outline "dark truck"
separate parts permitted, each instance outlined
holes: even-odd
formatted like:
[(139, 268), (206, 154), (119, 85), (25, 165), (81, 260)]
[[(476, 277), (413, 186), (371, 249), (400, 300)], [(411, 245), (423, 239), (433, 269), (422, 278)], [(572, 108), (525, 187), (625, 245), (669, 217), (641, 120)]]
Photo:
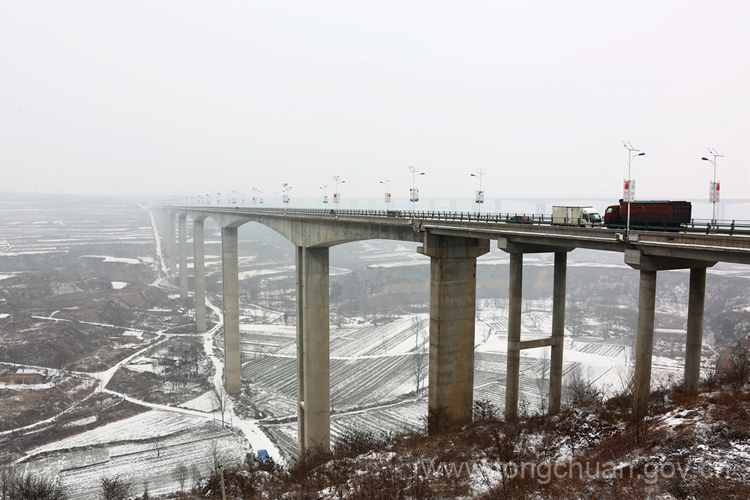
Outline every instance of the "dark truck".
[[(691, 222), (691, 203), (686, 201), (635, 201), (630, 203), (630, 228), (649, 229), (684, 227)], [(611, 228), (621, 228), (626, 226), (628, 213), (628, 203), (621, 198), (618, 205), (609, 206), (604, 215), (604, 225)]]

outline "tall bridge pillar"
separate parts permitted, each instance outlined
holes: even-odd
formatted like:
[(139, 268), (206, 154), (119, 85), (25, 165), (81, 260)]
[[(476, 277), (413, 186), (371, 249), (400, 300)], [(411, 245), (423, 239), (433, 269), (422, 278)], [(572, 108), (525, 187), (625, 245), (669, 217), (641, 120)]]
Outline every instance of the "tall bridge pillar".
[(563, 363), (564, 334), (566, 295), (566, 276), (567, 252), (555, 252), (553, 287), (553, 303), (552, 336), (553, 342), (551, 346), (550, 365), (550, 378), (548, 406), (548, 414), (555, 414), (560, 411), (561, 403)]
[(298, 392), (298, 443), (300, 456), (313, 447), (320, 446), (326, 448), (330, 447), (330, 386), (329, 345), (329, 247), (318, 248), (297, 246), (296, 251), (297, 368)]
[(176, 273), (176, 269), (175, 246), (175, 212), (169, 212), (167, 224), (166, 237), (165, 236), (167, 256), (169, 260), (169, 269), (168, 274), (173, 275)]
[(195, 313), (196, 329), (197, 333), (204, 333), (206, 330), (206, 314), (205, 291), (205, 267), (204, 262), (205, 258), (204, 247), (204, 218), (198, 217), (193, 217), (193, 246), (194, 264), (193, 268), (194, 272), (194, 293)]
[(457, 422), (466, 423), (472, 420), (474, 368), (474, 351), (476, 292), (476, 258), (489, 252), (489, 240), (425, 234), (424, 246), (417, 248), (418, 252), (431, 257), (430, 278), (430, 340), (429, 363), (429, 407), (433, 409), (445, 407)]
[(702, 345), (703, 314), (706, 268), (715, 265), (713, 261), (644, 255), (639, 249), (625, 249), (625, 263), (640, 271), (639, 303), (633, 388), (635, 414), (641, 418), (647, 415), (650, 390), (654, 327), (656, 279), (657, 271), (691, 268), (688, 319), (688, 328), (686, 342), (686, 354), (684, 388), (689, 392), (697, 392), (700, 375), (700, 357)]
[(697, 393), (699, 388), (702, 346), (706, 279), (706, 267), (700, 268), (691, 268), (690, 279), (688, 313), (684, 375), (684, 391), (688, 394)]
[(178, 216), (178, 225), (179, 269), (180, 298), (183, 302), (188, 300), (188, 287), (187, 264), (187, 231), (186, 222), (187, 214), (183, 213)]
[(222, 256), (223, 308), (224, 332), (224, 352), (225, 360), (224, 373), (226, 390), (230, 394), (237, 394), (241, 392), (241, 359), (239, 329), (239, 295), (238, 258), (238, 229), (234, 227), (222, 227), (222, 242), (221, 246)]
[[(565, 308), (567, 254), (573, 248), (542, 245), (516, 244), (505, 238), (499, 238), (498, 247), (510, 254), (509, 292), (508, 341), (506, 381), (505, 419), (510, 421), (518, 418), (518, 397), (520, 381), (520, 351), (525, 349), (551, 346), (548, 412), (554, 414), (560, 411), (562, 384)], [(523, 253), (554, 252), (553, 312), (551, 337), (521, 342), (522, 285)]]

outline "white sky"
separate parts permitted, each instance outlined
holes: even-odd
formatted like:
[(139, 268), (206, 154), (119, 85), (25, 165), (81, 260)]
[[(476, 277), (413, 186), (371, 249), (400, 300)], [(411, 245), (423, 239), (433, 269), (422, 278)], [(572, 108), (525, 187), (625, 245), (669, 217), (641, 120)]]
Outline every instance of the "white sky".
[(341, 189), (344, 197), (382, 197), (381, 178), (390, 177), (393, 196), (405, 197), (411, 184), (410, 164), (427, 172), (418, 181), (422, 197), (472, 197), (478, 182), (468, 174), (482, 167), (486, 197), (622, 197), (622, 179), (627, 176), (627, 152), (619, 140), (626, 139), (647, 155), (632, 162), (638, 198), (705, 198), (713, 169), (701, 159), (709, 146), (718, 149), (722, 198), (750, 198), (750, 1), (509, 1), (475, 2), (400, 1), (354, 2), (40, 1), (4, 0), (0, 2), (0, 191), (170, 195), (261, 188), (269, 199), (288, 181), (295, 196), (315, 196), (338, 174), (348, 181)]

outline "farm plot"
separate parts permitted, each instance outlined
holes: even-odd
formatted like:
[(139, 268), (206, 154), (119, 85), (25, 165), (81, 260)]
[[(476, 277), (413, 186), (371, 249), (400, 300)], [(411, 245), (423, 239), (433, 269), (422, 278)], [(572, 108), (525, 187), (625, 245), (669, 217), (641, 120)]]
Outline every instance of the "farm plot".
[(117, 202), (104, 198), (85, 198), (60, 195), (46, 195), (42, 204), (36, 198), (23, 195), (15, 195), (6, 193), (0, 201), (0, 214), (4, 222), (0, 224), (0, 239), (6, 243), (7, 249), (1, 253), (6, 256), (68, 251), (74, 248), (99, 244), (153, 244), (153, 234), (148, 213), (135, 204)]
[[(402, 317), (383, 325), (370, 324), (363, 326), (347, 327), (331, 332), (331, 355), (337, 357), (356, 357), (411, 352), (418, 345), (423, 348), (427, 338), (427, 332), (429, 328), (429, 317), (426, 313)], [(415, 338), (418, 331), (420, 339)]]
[[(334, 409), (354, 408), (376, 404), (385, 401), (391, 401), (398, 396), (412, 392), (416, 389), (414, 369), (414, 357), (410, 355), (394, 355), (355, 359), (330, 359), (331, 377), (331, 403)], [(263, 391), (253, 397), (253, 403), (262, 411), (271, 417), (293, 416), (296, 412), (297, 387), (296, 374), (296, 360), (288, 357), (264, 356), (244, 362), (243, 367), (243, 378), (254, 381)]]
[(119, 475), (134, 482), (137, 490), (147, 487), (151, 494), (163, 494), (179, 490), (181, 485), (176, 473), (179, 464), (189, 464), (189, 476), (185, 484), (188, 488), (196, 479), (207, 475), (219, 463), (226, 466), (241, 464), (247, 449), (246, 440), (231, 431), (200, 418), (157, 411), (151, 411), (146, 413), (69, 438), (36, 450), (37, 453), (45, 451), (43, 458), (30, 458), (17, 466), (20, 471), (57, 477), (59, 482), (67, 491), (71, 499), (85, 500), (98, 498), (98, 485), (101, 478)]
[[(333, 442), (346, 432), (367, 429), (378, 435), (382, 432), (391, 432), (414, 431), (424, 427), (421, 419), (427, 415), (427, 399), (417, 399), (389, 405), (385, 407), (371, 410), (350, 412), (331, 416), (331, 437)], [(297, 440), (297, 422), (278, 424), (266, 426), (266, 429), (287, 456), (296, 457), (298, 449)]]

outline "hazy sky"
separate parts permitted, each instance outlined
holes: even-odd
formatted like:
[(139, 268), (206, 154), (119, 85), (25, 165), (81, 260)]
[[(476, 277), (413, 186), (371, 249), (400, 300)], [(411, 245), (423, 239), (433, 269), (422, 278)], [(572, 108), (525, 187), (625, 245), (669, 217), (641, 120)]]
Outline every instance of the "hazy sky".
[(0, 191), (169, 195), (261, 188), (269, 199), (288, 181), (295, 196), (317, 196), (336, 174), (347, 180), (341, 190), (344, 197), (383, 197), (379, 180), (389, 177), (394, 196), (406, 196), (411, 183), (410, 164), (427, 172), (418, 181), (422, 197), (472, 197), (478, 182), (468, 174), (482, 168), (487, 197), (622, 197), (622, 181), (627, 175), (627, 152), (621, 138), (647, 153), (632, 162), (638, 198), (706, 198), (713, 167), (701, 159), (709, 145), (725, 156), (718, 162), (723, 198), (750, 198), (750, 6), (749, 1), (520, 1), (464, 2), (411, 1), (343, 2), (49, 1), (1, 0), (0, 17)]

